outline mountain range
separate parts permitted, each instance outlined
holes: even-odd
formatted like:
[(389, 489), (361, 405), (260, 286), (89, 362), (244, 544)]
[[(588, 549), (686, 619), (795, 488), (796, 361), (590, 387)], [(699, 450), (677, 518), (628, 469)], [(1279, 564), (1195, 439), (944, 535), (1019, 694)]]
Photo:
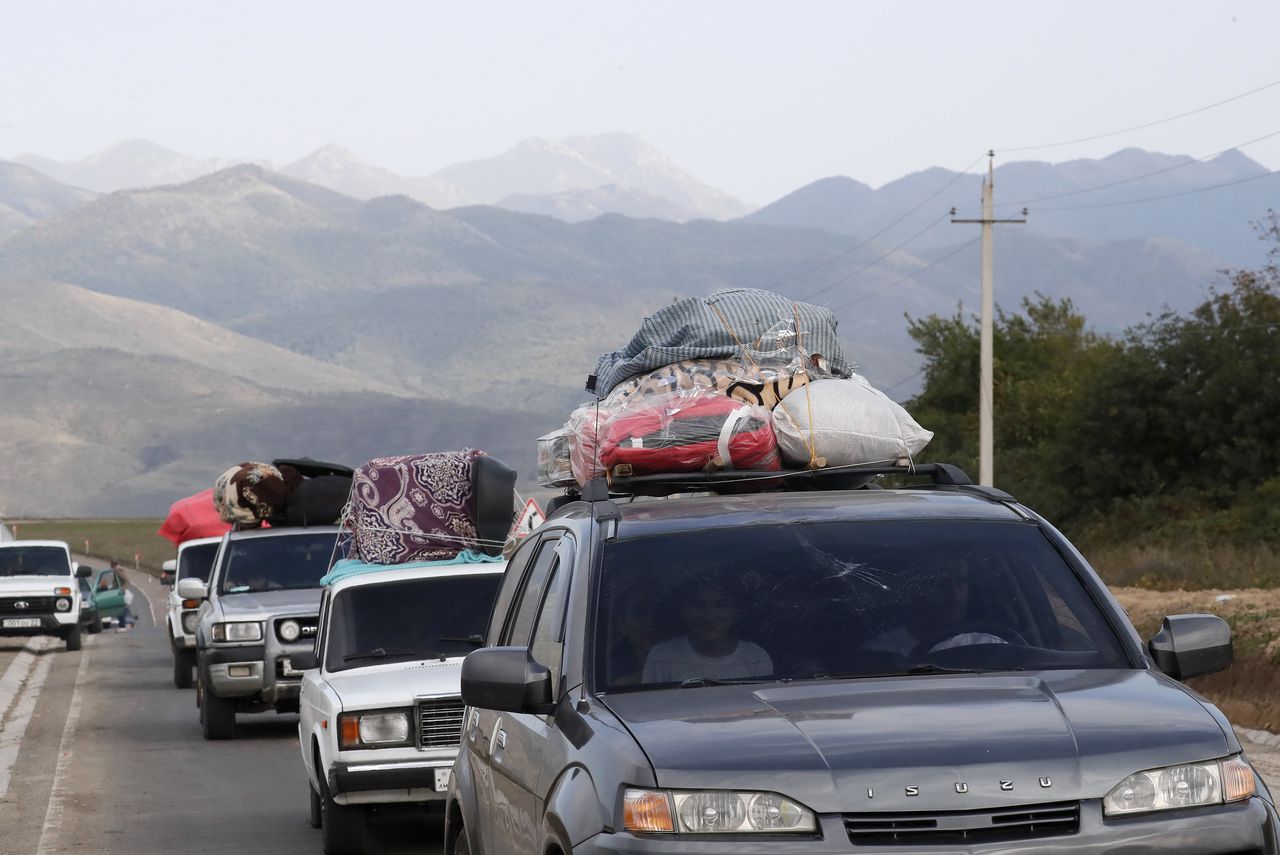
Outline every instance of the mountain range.
[[(845, 348), (871, 380), (900, 399), (912, 393), (919, 364), (902, 319), (977, 305), (977, 233), (941, 223), (906, 245), (914, 214), (944, 203), (954, 188), (972, 191), (971, 177), (928, 170), (876, 191), (845, 178), (819, 181), (741, 220), (688, 222), (607, 212), (579, 221), (476, 204), (438, 209), (404, 193), (360, 198), (282, 171), (241, 164), (179, 183), (98, 194), (61, 185), (21, 166), (0, 163), (0, 203), (17, 227), (0, 238), (0, 395), (7, 403), (0, 415), (0, 514), (154, 514), (240, 460), (304, 455), (356, 463), (373, 455), (467, 446), (482, 446), (518, 467), (524, 491), (534, 483), (534, 438), (559, 426), (600, 353), (623, 345), (644, 316), (679, 296), (706, 294), (719, 287), (760, 287), (831, 306), (839, 318)], [(1117, 331), (1165, 305), (1184, 310), (1199, 301), (1222, 267), (1241, 263), (1221, 249), (1253, 239), (1248, 223), (1267, 211), (1253, 190), (1270, 184), (1246, 157), (1203, 163), (1128, 152), (1102, 162), (1075, 164), (1065, 178), (1011, 163), (995, 174), (1000, 198), (1124, 181), (1154, 193), (1155, 170), (1187, 190), (1244, 179), (1219, 191), (1237, 199), (1229, 220), (1177, 237), (1131, 221), (1129, 236), (1051, 233), (1044, 222), (997, 230), (997, 299), (1005, 308), (1036, 292), (1072, 298), (1097, 329)], [(618, 184), (558, 191), (556, 172), (522, 180), (529, 199), (608, 196)], [(643, 149), (578, 143), (561, 147), (619, 174)], [(485, 176), (458, 170), (439, 181), (477, 194)], [(672, 206), (679, 190), (654, 179), (640, 192)]]

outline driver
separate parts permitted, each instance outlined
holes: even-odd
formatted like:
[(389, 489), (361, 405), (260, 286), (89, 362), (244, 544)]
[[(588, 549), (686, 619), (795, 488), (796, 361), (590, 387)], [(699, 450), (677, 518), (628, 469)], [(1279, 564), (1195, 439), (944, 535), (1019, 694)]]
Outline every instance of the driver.
[[(862, 644), (865, 649), (884, 651), (910, 657), (925, 639), (934, 638), (939, 640), (920, 653), (931, 653), (956, 647), (981, 644), (1007, 644), (1008, 640), (985, 631), (970, 631), (962, 629), (970, 617), (970, 569), (961, 558), (931, 568), (915, 577), (919, 587), (910, 597), (904, 592), (903, 605), (906, 610), (899, 624)], [(958, 631), (948, 636), (947, 627), (956, 627)]]

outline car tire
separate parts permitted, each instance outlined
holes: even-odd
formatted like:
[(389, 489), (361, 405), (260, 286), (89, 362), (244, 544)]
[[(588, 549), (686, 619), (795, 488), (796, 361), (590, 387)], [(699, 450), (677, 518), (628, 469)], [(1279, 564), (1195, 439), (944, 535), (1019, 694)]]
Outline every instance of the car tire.
[(89, 634), (93, 635), (101, 633), (103, 629), (103, 625), (101, 615), (95, 612), (88, 625), (87, 629)]
[(211, 693), (201, 674), (201, 694), (200, 715), (203, 737), (208, 740), (226, 740), (235, 738), (235, 701), (218, 697)]
[(69, 626), (65, 631), (64, 636), (67, 651), (78, 651), (82, 649), (81, 629), (78, 623)]
[(360, 855), (363, 851), (366, 811), (363, 805), (340, 805), (335, 802), (329, 793), (326, 781), (320, 777), (321, 824), (323, 851), (326, 855)]
[(192, 651), (179, 648), (173, 650), (174, 660), (173, 681), (176, 688), (181, 689), (191, 688), (193, 684), (193, 671), (195, 664), (195, 659)]
[(320, 794), (316, 791), (315, 787), (309, 784), (309, 813), (308, 824), (313, 828), (322, 828), (322, 806)]

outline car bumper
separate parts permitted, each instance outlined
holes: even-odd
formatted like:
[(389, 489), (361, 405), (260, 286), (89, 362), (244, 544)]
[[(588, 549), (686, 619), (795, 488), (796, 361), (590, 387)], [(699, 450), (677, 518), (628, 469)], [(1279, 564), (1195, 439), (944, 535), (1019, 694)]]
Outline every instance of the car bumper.
[(375, 761), (335, 764), (328, 774), (327, 784), (336, 801), (342, 804), (421, 802), (445, 799), (448, 781), (448, 773), (452, 766), (452, 759), (381, 762)]
[(289, 658), (278, 650), (270, 651), (261, 644), (233, 647), (210, 647), (202, 651), (210, 687), (217, 696), (225, 698), (253, 698), (277, 708), (296, 709), (301, 687), (301, 677), (284, 676), (281, 660)]
[(743, 853), (857, 852), (861, 855), (905, 855), (909, 853), (945, 853), (949, 855), (993, 855), (1012, 852), (1021, 855), (1079, 855), (1083, 853), (1122, 853), (1136, 855), (1177, 852), (1201, 855), (1280, 855), (1280, 828), (1274, 808), (1258, 797), (1242, 804), (1200, 809), (1119, 820), (1103, 820), (1099, 801), (1081, 803), (1081, 828), (1076, 834), (1022, 841), (1009, 841), (965, 844), (868, 846), (851, 844), (839, 815), (819, 817), (822, 837), (723, 836), (702, 838), (692, 835), (635, 835), (627, 833), (602, 833), (572, 847), (576, 853), (694, 853), (698, 855), (737, 855)]

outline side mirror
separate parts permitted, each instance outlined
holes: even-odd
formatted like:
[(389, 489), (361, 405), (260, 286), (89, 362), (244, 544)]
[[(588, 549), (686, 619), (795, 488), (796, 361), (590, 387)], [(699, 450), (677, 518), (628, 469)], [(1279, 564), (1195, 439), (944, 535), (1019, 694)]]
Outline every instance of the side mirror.
[(550, 671), (530, 658), (528, 647), (494, 647), (477, 650), (469, 654), (463, 662), (461, 677), (461, 693), (463, 702), (467, 705), (489, 710), (546, 715), (554, 710)]
[(1165, 616), (1161, 630), (1147, 642), (1149, 650), (1158, 668), (1166, 674), (1178, 680), (1221, 671), (1229, 667), (1233, 659), (1231, 631), (1227, 623), (1216, 616), (1205, 614)]
[(170, 559), (163, 562), (161, 576), (160, 574), (160, 585), (173, 586), (176, 572), (176, 559)]
[(76, 564), (75, 575), (78, 578), (91, 578), (93, 574), (93, 570), (90, 566)]
[(293, 669), (301, 671), (315, 669), (319, 667), (318, 657), (314, 651), (307, 651), (293, 654), (289, 660), (289, 664)]
[(207, 598), (207, 587), (203, 582), (196, 578), (188, 578), (177, 581), (177, 594), (184, 599), (202, 600)]

